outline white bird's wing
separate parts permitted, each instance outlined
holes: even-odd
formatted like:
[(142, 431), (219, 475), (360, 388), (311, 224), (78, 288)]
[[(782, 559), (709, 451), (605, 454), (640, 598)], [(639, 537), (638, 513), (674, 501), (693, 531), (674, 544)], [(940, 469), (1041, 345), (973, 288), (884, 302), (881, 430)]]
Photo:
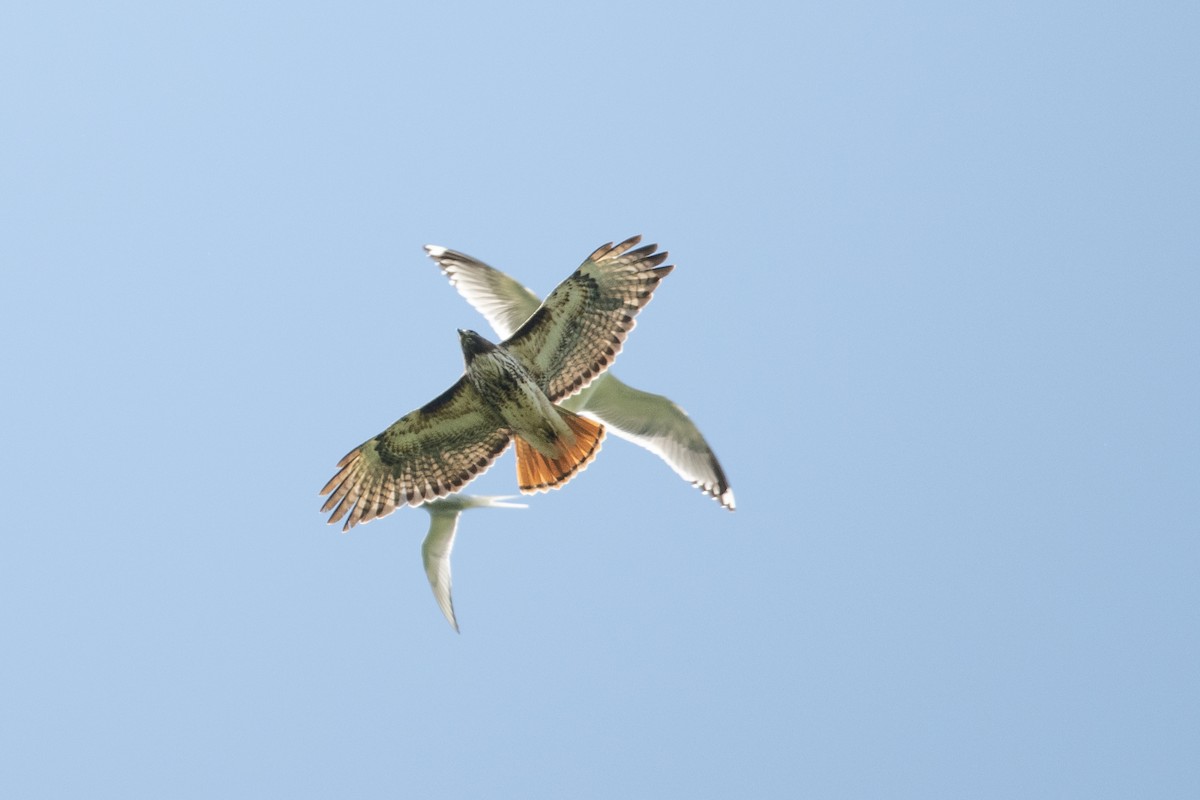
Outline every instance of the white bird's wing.
[(466, 254), (435, 245), (426, 245), (425, 249), (449, 279), (451, 284), (488, 322), (501, 340), (507, 340), (540, 307), (541, 301), (536, 294), (506, 274)]
[(466, 495), (453, 495), (449, 497), (425, 503), (422, 507), (428, 511), (431, 517), (430, 527), (422, 546), (424, 567), (436, 601), (450, 624), (457, 633), (459, 629), (454, 610), (452, 597), (451, 556), (456, 535), (459, 515), (464, 509), (478, 507), (525, 508), (524, 504), (505, 502), (510, 498)]
[(581, 393), (561, 403), (568, 409), (600, 420), (615, 434), (642, 447), (659, 456), (681, 477), (711, 496), (727, 509), (735, 510), (734, 494), (715, 455), (696, 426), (682, 409), (666, 397), (637, 390), (623, 383), (607, 372)]

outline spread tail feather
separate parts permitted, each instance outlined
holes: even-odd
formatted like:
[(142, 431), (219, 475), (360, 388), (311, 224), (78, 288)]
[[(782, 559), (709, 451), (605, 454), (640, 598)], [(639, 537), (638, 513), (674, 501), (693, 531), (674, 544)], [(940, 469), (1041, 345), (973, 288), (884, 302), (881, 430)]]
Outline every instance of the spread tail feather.
[(536, 493), (559, 487), (567, 482), (593, 460), (605, 435), (604, 425), (562, 409), (558, 409), (564, 421), (575, 435), (575, 442), (561, 447), (559, 458), (549, 458), (519, 437), (515, 437), (518, 486), (523, 493)]

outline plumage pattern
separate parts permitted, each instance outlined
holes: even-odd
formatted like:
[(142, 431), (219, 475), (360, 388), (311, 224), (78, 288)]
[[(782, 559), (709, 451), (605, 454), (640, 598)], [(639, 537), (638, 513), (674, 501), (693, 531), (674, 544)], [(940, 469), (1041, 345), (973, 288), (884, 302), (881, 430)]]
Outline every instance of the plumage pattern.
[(322, 508), (334, 523), (345, 517), (344, 530), (385, 515), (404, 505), (418, 505), (457, 492), (489, 467), (515, 437), (542, 456), (535, 467), (517, 462), (522, 491), (529, 492), (562, 486), (592, 460), (603, 437), (603, 425), (577, 431), (568, 418), (574, 415), (553, 404), (585, 388), (612, 363), (634, 323), (634, 317), (648, 302), (657, 284), (673, 267), (661, 265), (667, 256), (649, 245), (634, 249), (641, 237), (633, 237), (615, 246), (609, 243), (597, 249), (505, 341), (496, 346), (471, 331), (459, 331), (466, 365), (464, 377), (439, 397), (397, 421), (384, 432), (351, 451), (338, 464), (339, 470), (321, 491), (329, 496)]
[(660, 266), (667, 256), (666, 252), (655, 252), (657, 245), (652, 244), (633, 249), (642, 237), (634, 236), (616, 245), (606, 244), (591, 254), (575, 273), (556, 287), (541, 305), (504, 344), (505, 348), (526, 363), (534, 375), (540, 377), (543, 390), (553, 403), (581, 390), (607, 369), (621, 349), (626, 338), (636, 323), (634, 317), (649, 301), (656, 286), (673, 269), (672, 265)]
[[(711, 448), (687, 414), (667, 397), (640, 391), (621, 382), (610, 372), (606, 372), (579, 393), (563, 401), (562, 407), (600, 420), (614, 433), (658, 455), (680, 476), (714, 498), (725, 508), (734, 509), (735, 499), (724, 472)], [(536, 294), (508, 275), (466, 254), (438, 246), (426, 246), (427, 251), (462, 296), (483, 315), (502, 338), (512, 336), (539, 308), (540, 302)]]
[(380, 434), (351, 451), (338, 463), (339, 471), (319, 493), (331, 495), (321, 508), (322, 512), (333, 512), (328, 522), (335, 523), (348, 514), (343, 530), (388, 514), (399, 506), (420, 504), (458, 491), (489, 468), (510, 444), (511, 435), (498, 414), (483, 403), (469, 381), (463, 378), (438, 398), (403, 417)]
[(524, 504), (509, 503), (509, 497), (494, 497), (457, 494), (449, 497), (429, 502), (422, 506), (429, 512), (431, 519), (430, 527), (422, 546), (422, 554), (424, 566), (434, 597), (444, 615), (455, 631), (459, 630), (452, 599), (451, 556), (455, 541), (459, 516), (463, 510), (471, 508), (527, 508)]

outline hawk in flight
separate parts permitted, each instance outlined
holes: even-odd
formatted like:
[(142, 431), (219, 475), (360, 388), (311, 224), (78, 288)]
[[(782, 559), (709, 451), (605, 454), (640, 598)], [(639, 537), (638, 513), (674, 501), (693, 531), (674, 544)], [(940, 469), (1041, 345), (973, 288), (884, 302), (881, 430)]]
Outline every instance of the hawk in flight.
[(388, 514), (401, 505), (418, 505), (459, 491), (492, 464), (516, 440), (518, 487), (527, 494), (561, 486), (594, 459), (605, 433), (604, 426), (557, 404), (586, 388), (612, 363), (659, 282), (674, 268), (661, 265), (668, 255), (653, 244), (637, 247), (641, 237), (636, 236), (615, 245), (607, 243), (596, 250), (499, 344), (494, 344), (472, 331), (458, 331), (466, 365), (463, 377), (435, 399), (405, 416), (343, 457), (334, 476), (319, 493), (330, 495), (321, 510), (330, 513), (330, 524), (347, 517), (343, 530)]
[[(666, 397), (637, 390), (619, 381), (611, 371), (602, 375), (580, 392), (562, 403), (563, 408), (600, 421), (612, 432), (660, 456), (677, 474), (714, 498), (727, 509), (735, 509), (734, 494), (714, 453), (696, 426), (682, 409)], [(500, 337), (513, 336), (541, 306), (538, 296), (508, 275), (468, 255), (442, 247), (430, 245), (425, 248), (460, 294), (483, 315)]]

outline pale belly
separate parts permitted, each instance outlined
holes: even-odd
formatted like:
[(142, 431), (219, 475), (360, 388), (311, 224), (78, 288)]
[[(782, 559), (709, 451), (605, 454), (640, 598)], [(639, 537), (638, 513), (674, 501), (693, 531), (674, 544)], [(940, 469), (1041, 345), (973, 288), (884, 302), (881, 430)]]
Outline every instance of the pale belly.
[(564, 445), (573, 444), (575, 437), (562, 418), (562, 414), (550, 401), (527, 372), (513, 360), (497, 353), (476, 358), (470, 368), (472, 381), (485, 401), (497, 411), (511, 430), (548, 458), (558, 458)]
[(563, 445), (574, 442), (574, 435), (563, 421), (559, 412), (532, 381), (519, 383), (516, 391), (509, 394), (497, 407), (509, 427), (519, 436), (544, 455), (551, 458), (557, 458)]

